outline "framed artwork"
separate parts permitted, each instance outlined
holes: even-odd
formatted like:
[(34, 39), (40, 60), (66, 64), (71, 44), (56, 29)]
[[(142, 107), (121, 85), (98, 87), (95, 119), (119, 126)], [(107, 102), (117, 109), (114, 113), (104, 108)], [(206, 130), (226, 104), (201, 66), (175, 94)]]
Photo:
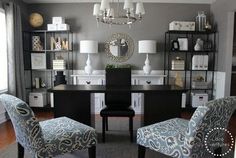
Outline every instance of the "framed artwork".
[(171, 43), (171, 50), (174, 51), (179, 51), (179, 44), (178, 40), (172, 40)]
[(177, 39), (179, 43), (179, 50), (182, 51), (187, 51), (188, 49), (188, 38), (182, 37), (180, 37)]
[(46, 69), (46, 54), (44, 53), (31, 53), (31, 65), (32, 69)]

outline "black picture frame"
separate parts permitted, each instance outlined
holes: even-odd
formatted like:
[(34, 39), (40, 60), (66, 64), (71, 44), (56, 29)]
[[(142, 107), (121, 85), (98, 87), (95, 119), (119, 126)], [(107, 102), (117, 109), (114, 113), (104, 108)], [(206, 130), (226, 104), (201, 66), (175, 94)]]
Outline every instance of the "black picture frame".
[(171, 43), (171, 50), (174, 51), (179, 51), (179, 44), (178, 40), (172, 40)]
[[(189, 45), (188, 38), (186, 37), (178, 37), (177, 40), (179, 43), (179, 50), (182, 51), (188, 51), (189, 49)], [(181, 41), (182, 40), (184, 41)], [(185, 45), (187, 46), (184, 46)]]

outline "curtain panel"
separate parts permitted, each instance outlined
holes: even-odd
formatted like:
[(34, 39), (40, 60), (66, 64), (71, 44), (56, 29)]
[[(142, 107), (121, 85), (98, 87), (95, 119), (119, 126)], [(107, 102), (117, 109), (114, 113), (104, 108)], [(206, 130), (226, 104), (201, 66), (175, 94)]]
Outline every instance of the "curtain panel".
[(23, 51), (22, 30), (21, 16), (20, 7), (16, 4), (14, 2), (4, 3), (3, 5), (6, 15), (7, 38), (7, 43), (8, 63), (8, 93), (13, 95), (25, 101), (26, 99), (25, 85), (24, 72), (24, 66)]

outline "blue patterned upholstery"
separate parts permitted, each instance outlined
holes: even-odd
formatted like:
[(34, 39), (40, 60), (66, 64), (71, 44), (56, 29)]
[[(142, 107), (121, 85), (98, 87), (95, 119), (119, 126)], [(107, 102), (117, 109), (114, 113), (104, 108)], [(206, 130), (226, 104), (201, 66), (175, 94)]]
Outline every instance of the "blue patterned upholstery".
[[(183, 119), (176, 118), (165, 121), (144, 127), (138, 129), (137, 134), (137, 144), (175, 158), (201, 158), (212, 157), (204, 145), (204, 140), (207, 133), (212, 129), (218, 127), (227, 128), (228, 123), (231, 116), (236, 108), (236, 97), (229, 97), (210, 101), (203, 106), (199, 106), (194, 113), (190, 121)], [(222, 132), (217, 136), (223, 137), (224, 133)]]
[(32, 110), (26, 103), (19, 99), (10, 95), (4, 94), (0, 96), (0, 100), (2, 104), (3, 104), (9, 115), (15, 130), (17, 142), (21, 144), (24, 148), (36, 157), (44, 158), (47, 157), (52, 157), (77, 150), (85, 149), (96, 145), (97, 141), (97, 137), (96, 133), (94, 129), (88, 126), (75, 121), (66, 117), (62, 117), (45, 121), (40, 122), (36, 119)]

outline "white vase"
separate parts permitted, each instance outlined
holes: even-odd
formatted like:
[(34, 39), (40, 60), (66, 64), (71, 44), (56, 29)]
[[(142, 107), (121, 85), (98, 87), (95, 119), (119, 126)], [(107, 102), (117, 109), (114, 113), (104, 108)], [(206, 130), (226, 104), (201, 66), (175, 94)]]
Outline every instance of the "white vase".
[(86, 65), (84, 69), (86, 74), (91, 75), (93, 71), (93, 69), (91, 65)]
[(85, 73), (89, 75), (91, 75), (93, 71), (93, 69), (91, 65), (90, 55), (88, 53), (88, 59), (87, 57), (86, 65), (84, 69)]
[(148, 75), (149, 74), (151, 73), (151, 69), (150, 62), (148, 57), (148, 53), (146, 56), (145, 65), (143, 67), (144, 74)]

